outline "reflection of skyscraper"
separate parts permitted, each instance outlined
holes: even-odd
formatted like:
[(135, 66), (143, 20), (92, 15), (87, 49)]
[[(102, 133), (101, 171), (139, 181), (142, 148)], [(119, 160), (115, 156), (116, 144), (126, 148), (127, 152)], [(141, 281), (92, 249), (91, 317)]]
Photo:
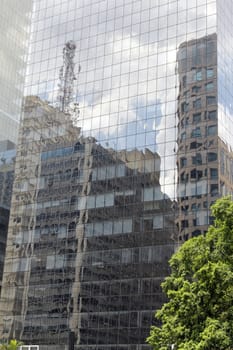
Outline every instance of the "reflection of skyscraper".
[(123, 348), (127, 349), (129, 344), (143, 343), (153, 318), (154, 308), (159, 307), (164, 299), (159, 285), (168, 272), (168, 260), (175, 247), (171, 238), (174, 232), (174, 224), (171, 200), (161, 192), (159, 181), (160, 171), (160, 157), (146, 148), (144, 152), (136, 150), (117, 152), (97, 144), (95, 138), (82, 138), (79, 128), (73, 126), (69, 114), (53, 108), (36, 97), (26, 98), (24, 120), (21, 127), (10, 221), (7, 253), (1, 305), (2, 338), (17, 337), (28, 343), (32, 342), (47, 345), (63, 346), (67, 344), (70, 334), (74, 334), (75, 344), (80, 347), (98, 344), (102, 346), (122, 344)]
[(209, 225), (212, 221), (209, 209), (210, 205), (215, 201), (218, 196), (231, 193), (233, 189), (232, 172), (233, 159), (231, 150), (222, 139), (218, 131), (219, 125), (218, 115), (217, 58), (217, 34), (212, 35), (182, 43), (179, 48), (178, 55), (179, 88), (178, 107), (178, 137), (177, 141), (178, 145), (177, 156), (178, 178), (178, 205), (179, 209), (177, 222), (179, 229), (179, 239), (184, 240), (207, 231)]
[(177, 155), (178, 177), (178, 199), (179, 209), (178, 216), (179, 234), (181, 240), (200, 234), (206, 231), (210, 222), (209, 211), (210, 206), (219, 194), (218, 171), (218, 146), (217, 123), (217, 38), (215, 34), (187, 42), (180, 45), (178, 53), (179, 90), (178, 107), (178, 148)]

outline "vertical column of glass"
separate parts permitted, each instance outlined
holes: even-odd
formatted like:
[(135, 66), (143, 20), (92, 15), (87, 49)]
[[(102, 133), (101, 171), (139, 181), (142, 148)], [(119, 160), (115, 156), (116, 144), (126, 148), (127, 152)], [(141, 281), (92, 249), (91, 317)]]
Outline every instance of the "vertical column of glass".
[[(26, 183), (19, 177), (15, 191), (15, 210), (12, 214), (12, 233), (10, 243), (17, 254), (9, 259), (9, 267), (4, 280), (9, 280), (14, 291), (12, 305), (16, 302), (15, 315), (9, 329), (26, 341), (35, 340), (39, 344), (51, 347), (55, 344), (62, 349), (71, 339), (79, 349), (142, 349), (156, 310), (165, 301), (159, 284), (168, 273), (168, 261), (177, 240), (178, 227), (180, 238), (203, 229), (204, 217), (209, 205), (208, 189), (212, 184), (209, 175), (209, 161), (205, 158), (216, 155), (216, 142), (206, 150), (206, 142), (215, 141), (216, 91), (215, 32), (216, 28), (214, 2), (203, 0), (197, 2), (175, 1), (156, 1), (146, 2), (129, 0), (114, 2), (70, 0), (53, 2), (35, 1), (35, 7), (30, 59), (27, 78), (26, 95), (32, 95), (25, 107), (26, 117), (18, 157), (19, 168), (29, 165)], [(76, 47), (73, 70), (74, 84), (71, 90), (69, 84), (63, 84), (59, 78), (66, 70), (60, 71), (64, 62), (63, 47), (71, 40)], [(70, 99), (63, 110), (59, 98), (62, 89)], [(182, 228), (186, 213), (190, 215), (187, 231)], [(17, 222), (17, 213), (24, 214), (26, 223)], [(14, 286), (15, 274), (19, 285)], [(25, 196), (32, 199), (24, 203)]]
[[(233, 8), (231, 2), (227, 1), (224, 7), (220, 1), (217, 1), (218, 23), (218, 111), (218, 125), (219, 147), (219, 176), (220, 180), (219, 184), (221, 196), (222, 195), (232, 194), (233, 189), (232, 184), (233, 179), (232, 176), (233, 163), (232, 152), (232, 112), (233, 114), (232, 105), (232, 82), (231, 77), (233, 73), (231, 64), (232, 48), (231, 40), (232, 36), (231, 28), (232, 24), (232, 14)], [(229, 39), (229, 46), (227, 43)]]

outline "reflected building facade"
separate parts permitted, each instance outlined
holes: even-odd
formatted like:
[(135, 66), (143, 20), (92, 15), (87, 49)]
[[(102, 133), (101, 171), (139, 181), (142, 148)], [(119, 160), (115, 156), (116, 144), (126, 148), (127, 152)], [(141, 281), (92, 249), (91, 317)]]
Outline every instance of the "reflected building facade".
[(178, 177), (178, 207), (179, 209), (177, 222), (179, 230), (179, 239), (184, 240), (206, 232), (210, 223), (210, 214), (209, 210), (210, 206), (219, 197), (219, 171), (218, 148), (217, 117), (217, 38), (216, 33), (196, 40), (192, 40), (181, 44), (178, 53), (178, 64), (179, 86), (178, 107), (177, 111), (178, 117), (177, 161)]
[(29, 62), (26, 79), (24, 115), (17, 152), (15, 180), (0, 307), (1, 337), (22, 339), (26, 343), (38, 343), (45, 349), (64, 349), (68, 346), (88, 350), (141, 350), (146, 348), (145, 339), (154, 320), (154, 312), (165, 301), (160, 289), (161, 280), (169, 273), (167, 262), (173, 251), (176, 243), (205, 232), (211, 222), (210, 205), (220, 195), (232, 193), (232, 112), (233, 71), (231, 61), (232, 53), (232, 6), (230, 1), (209, 0), (189, 1), (184, 0), (151, 2), (138, 0), (104, 1), (75, 0), (51, 1), (35, 0)]
[(179, 234), (179, 241), (183, 241), (206, 232), (209, 225), (213, 223), (213, 219), (210, 212), (210, 207), (219, 196), (223, 196), (228, 194), (232, 194), (233, 189), (232, 174), (233, 166), (232, 149), (230, 143), (226, 144), (221, 136), (219, 130), (222, 122), (218, 118), (218, 70), (217, 59), (218, 55), (217, 46), (217, 35), (216, 33), (194, 40), (182, 43), (179, 48), (177, 58), (177, 63), (179, 82), (179, 89), (177, 115), (178, 116), (177, 161), (178, 180), (177, 189), (178, 216), (177, 223)]
[(72, 337), (77, 348), (110, 347), (116, 348), (120, 343), (123, 350), (142, 342), (152, 322), (155, 308), (159, 307), (164, 300), (160, 287), (162, 280), (168, 273), (168, 260), (174, 250), (174, 214), (171, 200), (162, 191), (159, 183), (160, 171), (160, 157), (149, 150), (116, 151), (98, 144), (93, 137), (83, 137), (79, 128), (74, 126), (69, 114), (50, 106), (36, 97), (27, 97), (25, 105), (24, 120), (20, 129), (20, 137), (16, 164), (15, 179), (8, 235), (8, 240), (4, 279), (5, 286), (10, 284), (11, 292), (3, 288), (1, 299), (2, 335), (3, 339), (15, 337), (21, 339), (26, 343), (36, 343), (45, 346), (64, 348)]

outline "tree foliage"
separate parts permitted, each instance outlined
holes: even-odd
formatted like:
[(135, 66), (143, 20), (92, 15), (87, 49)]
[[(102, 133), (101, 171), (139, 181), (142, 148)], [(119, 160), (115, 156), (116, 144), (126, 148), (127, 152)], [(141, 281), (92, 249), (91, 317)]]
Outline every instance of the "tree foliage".
[(0, 344), (0, 350), (17, 350), (22, 344), (23, 346), (23, 343), (19, 341), (15, 340), (17, 339), (13, 339), (11, 340), (7, 343)]
[(172, 257), (170, 261), (171, 273), (162, 284), (163, 291), (166, 293), (169, 301), (156, 313), (156, 318), (160, 320), (161, 327), (152, 326), (147, 342), (152, 345), (154, 350), (164, 350), (172, 348), (182, 350), (215, 350), (213, 349), (226, 350), (233, 349), (233, 203), (229, 197), (225, 197), (216, 201), (212, 208), (212, 213), (215, 218), (214, 226), (211, 225), (206, 235), (193, 238), (184, 243), (180, 248)]

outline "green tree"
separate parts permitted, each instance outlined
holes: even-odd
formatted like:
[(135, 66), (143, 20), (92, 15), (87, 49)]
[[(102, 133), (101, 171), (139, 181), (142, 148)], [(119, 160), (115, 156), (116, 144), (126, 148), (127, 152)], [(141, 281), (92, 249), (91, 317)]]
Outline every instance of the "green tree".
[(19, 346), (20, 347), (22, 344), (23, 346), (23, 343), (19, 341), (15, 340), (17, 339), (13, 339), (8, 343), (6, 343), (0, 344), (0, 350), (17, 350)]
[(211, 225), (206, 235), (193, 238), (183, 244), (170, 260), (171, 273), (161, 285), (168, 298), (168, 302), (162, 306), (162, 308), (156, 312), (156, 318), (160, 320), (161, 327), (152, 326), (147, 342), (152, 345), (154, 350), (178, 349), (181, 350), (212, 350), (216, 349), (223, 350), (233, 349), (233, 203), (229, 197), (225, 197), (216, 201), (212, 208), (212, 213), (215, 218), (214, 226)]

